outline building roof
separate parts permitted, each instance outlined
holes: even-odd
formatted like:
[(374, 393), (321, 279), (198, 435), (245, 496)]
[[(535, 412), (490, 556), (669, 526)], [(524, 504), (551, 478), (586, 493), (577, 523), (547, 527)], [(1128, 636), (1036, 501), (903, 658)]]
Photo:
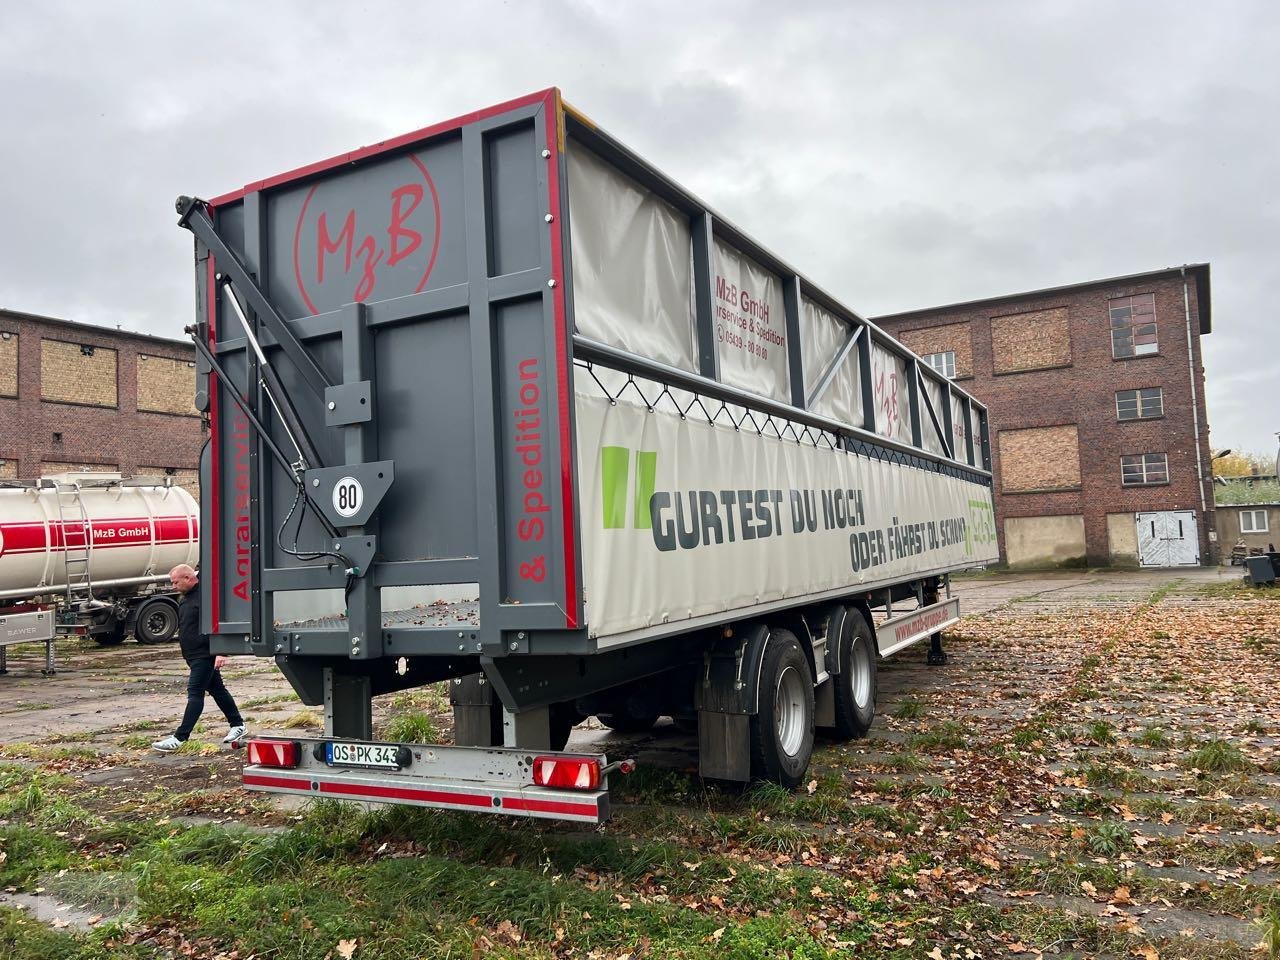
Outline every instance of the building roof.
[(120, 337), (157, 343), (172, 347), (184, 348), (194, 352), (194, 345), (188, 339), (169, 338), (107, 326), (46, 316), (0, 307), (0, 319), (11, 318), (20, 322), (25, 321), (64, 327), (98, 335)]
[(1280, 483), (1274, 478), (1258, 478), (1244, 478), (1256, 481), (1248, 483), (1214, 483), (1214, 495), (1215, 505), (1219, 507), (1240, 507), (1263, 506), (1280, 504)]
[(915, 309), (871, 318), (873, 322), (883, 325), (887, 321), (903, 319), (913, 316), (963, 308), (1025, 300), (1030, 298), (1085, 289), (1093, 287), (1114, 286), (1181, 274), (1184, 270), (1195, 282), (1201, 334), (1211, 333), (1210, 265), (1206, 263), (1194, 263), (1128, 275), (1092, 280), (1083, 282), (942, 305)]

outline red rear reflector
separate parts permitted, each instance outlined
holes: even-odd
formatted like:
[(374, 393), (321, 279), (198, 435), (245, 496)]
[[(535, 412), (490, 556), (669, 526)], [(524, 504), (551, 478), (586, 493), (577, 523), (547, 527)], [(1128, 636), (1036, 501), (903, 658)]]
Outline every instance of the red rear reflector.
[(598, 759), (569, 758), (550, 756), (540, 756), (535, 758), (533, 765), (533, 776), (535, 784), (539, 786), (563, 789), (593, 790), (599, 787), (601, 776), (601, 769)]
[(249, 764), (266, 767), (285, 768), (296, 768), (300, 760), (300, 744), (295, 741), (257, 739), (247, 742), (247, 759)]

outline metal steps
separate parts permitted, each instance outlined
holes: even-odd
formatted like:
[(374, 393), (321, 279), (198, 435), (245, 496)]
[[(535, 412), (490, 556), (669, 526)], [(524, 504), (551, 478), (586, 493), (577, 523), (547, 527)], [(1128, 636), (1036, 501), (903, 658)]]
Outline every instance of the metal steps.
[(74, 610), (93, 600), (90, 556), (92, 549), (92, 532), (80, 493), (80, 483), (76, 481), (54, 481), (56, 492), (62, 541), (66, 568), (66, 604), (68, 610)]

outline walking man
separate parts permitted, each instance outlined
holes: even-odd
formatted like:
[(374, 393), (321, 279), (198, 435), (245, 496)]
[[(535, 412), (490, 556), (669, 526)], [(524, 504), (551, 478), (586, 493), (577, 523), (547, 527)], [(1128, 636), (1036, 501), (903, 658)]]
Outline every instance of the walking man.
[(181, 650), (190, 670), (187, 686), (187, 703), (182, 721), (174, 733), (152, 744), (154, 749), (164, 752), (176, 751), (190, 736), (203, 711), (206, 692), (210, 694), (227, 719), (230, 729), (221, 742), (229, 745), (245, 736), (246, 727), (235, 701), (223, 682), (220, 671), (227, 658), (223, 656), (212, 657), (207, 636), (200, 631), (200, 596), (197, 573), (190, 565), (182, 564), (173, 568), (169, 575), (172, 586), (183, 595), (179, 608), (179, 638)]

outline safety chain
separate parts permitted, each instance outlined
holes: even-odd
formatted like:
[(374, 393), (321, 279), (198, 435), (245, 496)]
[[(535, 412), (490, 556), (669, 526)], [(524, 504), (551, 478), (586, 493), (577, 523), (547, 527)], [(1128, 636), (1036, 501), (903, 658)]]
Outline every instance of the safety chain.
[[(920, 469), (990, 486), (990, 478), (962, 466), (933, 460), (926, 457), (879, 444), (864, 438), (840, 435), (781, 417), (702, 395), (684, 388), (676, 388), (693, 398), (683, 407), (668, 385), (590, 361), (575, 358), (574, 365), (589, 376), (613, 406), (631, 394), (650, 412), (662, 410), (676, 414), (683, 420), (698, 415), (712, 425), (719, 423), (737, 430), (752, 430), (759, 436), (771, 435), (778, 439), (860, 455), (870, 459)], [(596, 372), (598, 368), (625, 380), (619, 389), (610, 389)]]
[[(693, 397), (684, 407), (671, 392), (669, 385), (654, 381), (637, 379), (633, 374), (625, 374), (626, 382), (615, 393), (597, 376), (596, 365), (589, 361), (575, 360), (575, 366), (586, 371), (613, 406), (632, 392), (650, 413), (661, 408), (685, 420), (692, 416), (704, 418), (708, 423), (732, 426), (735, 431), (750, 430), (760, 436), (771, 435), (778, 439), (830, 449), (840, 449), (839, 437), (827, 431), (713, 398), (705, 398), (695, 392), (681, 389)], [(624, 372), (603, 367), (621, 376)]]

